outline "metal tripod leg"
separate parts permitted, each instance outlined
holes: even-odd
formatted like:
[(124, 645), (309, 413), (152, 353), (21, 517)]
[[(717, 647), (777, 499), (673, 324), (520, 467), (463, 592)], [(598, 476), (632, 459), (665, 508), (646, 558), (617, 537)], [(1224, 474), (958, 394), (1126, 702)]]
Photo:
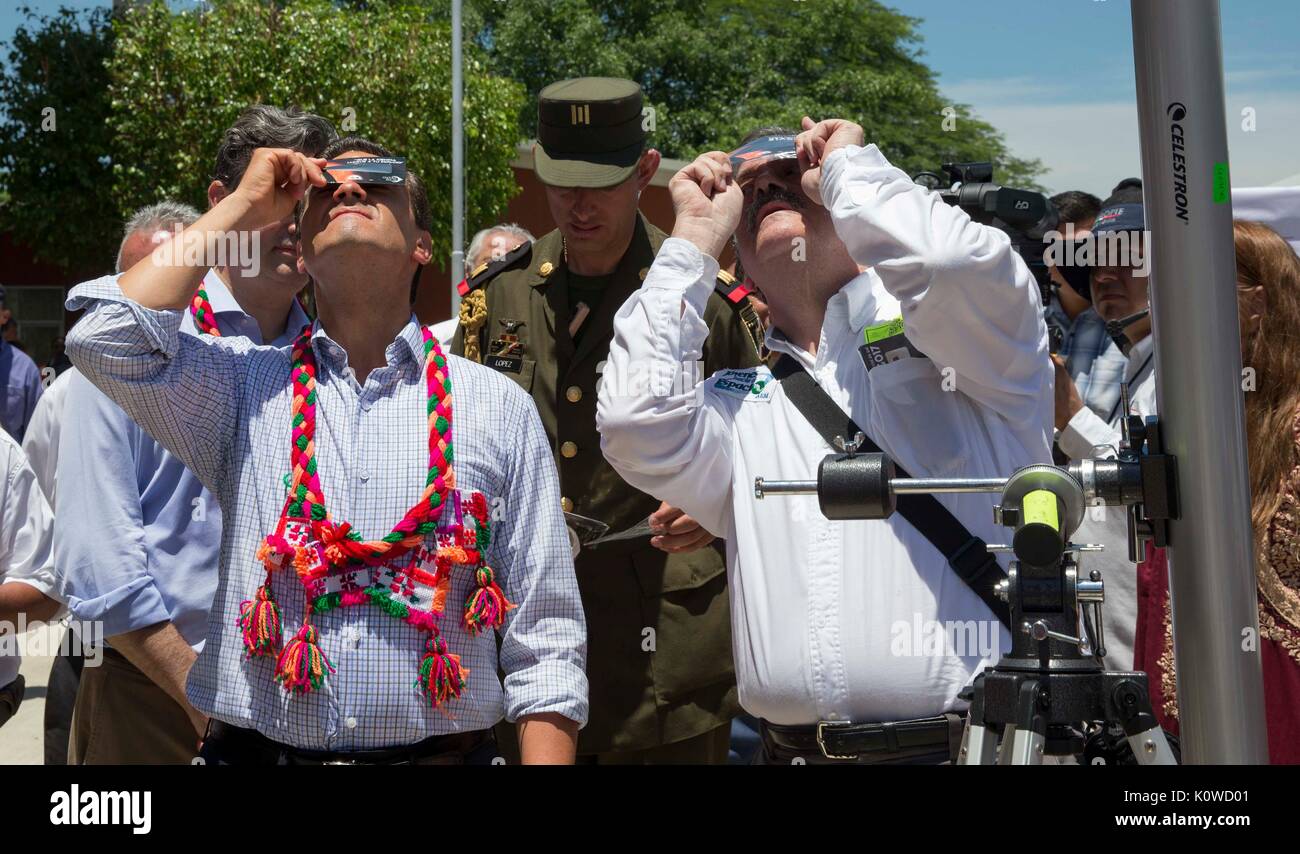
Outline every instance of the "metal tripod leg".
[(974, 685), (974, 695), (969, 710), (957, 763), (959, 765), (992, 765), (995, 759), (997, 744), (997, 732), (989, 728), (984, 718), (983, 676), (979, 676)]
[(1162, 727), (1156, 726), (1145, 731), (1127, 737), (1135, 758), (1139, 765), (1178, 765)]
[[(1018, 765), (1038, 765), (1042, 763), (1045, 740), (1046, 722), (1039, 708), (1040, 689), (1037, 681), (1028, 680), (1021, 684), (1017, 701), (1017, 724), (1010, 738), (1009, 764)], [(1004, 735), (1004, 746), (1008, 739)]]
[[(1163, 730), (1159, 725), (1151, 708), (1146, 684), (1127, 677), (1114, 687), (1111, 698), (1119, 713), (1119, 722), (1123, 727), (1129, 744), (1139, 765), (1174, 765), (1178, 764)], [(1144, 679), (1144, 674), (1138, 675)]]

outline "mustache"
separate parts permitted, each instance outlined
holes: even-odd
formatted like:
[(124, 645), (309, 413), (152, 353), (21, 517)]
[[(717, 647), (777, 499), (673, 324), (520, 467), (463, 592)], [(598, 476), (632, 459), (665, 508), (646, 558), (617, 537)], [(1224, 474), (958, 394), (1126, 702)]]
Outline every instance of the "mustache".
[(802, 211), (804, 207), (802, 200), (794, 193), (781, 187), (773, 186), (760, 194), (756, 194), (754, 202), (750, 205), (746, 215), (748, 230), (752, 233), (756, 227), (758, 213), (764, 205), (772, 201), (780, 201), (790, 205), (793, 209)]

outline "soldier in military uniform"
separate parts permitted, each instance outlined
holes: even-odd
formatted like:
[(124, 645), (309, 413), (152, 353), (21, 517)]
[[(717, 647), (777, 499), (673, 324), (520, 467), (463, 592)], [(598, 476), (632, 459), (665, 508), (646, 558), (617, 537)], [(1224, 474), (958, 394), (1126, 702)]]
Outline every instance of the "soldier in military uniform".
[[(596, 393), (618, 309), (640, 285), (666, 235), (638, 213), (638, 198), (659, 167), (660, 154), (647, 146), (640, 88), (632, 80), (584, 78), (555, 83), (540, 92), (536, 168), (558, 229), (477, 270), (463, 283), (460, 325), (452, 350), (505, 373), (532, 395), (555, 451), (564, 511), (608, 524), (611, 535), (626, 531), (651, 518), (651, 533), (582, 548), (575, 562), (588, 625), (588, 669), (591, 715), (578, 744), (579, 763), (726, 762), (729, 721), (737, 711), (724, 561), (708, 533), (687, 516), (626, 484), (604, 460), (596, 427)], [(704, 316), (710, 330), (703, 354), (703, 377), (718, 369), (748, 367), (758, 363), (754, 337), (762, 338), (752, 308), (729, 276), (722, 278)], [(511, 733), (499, 732), (507, 757)]]

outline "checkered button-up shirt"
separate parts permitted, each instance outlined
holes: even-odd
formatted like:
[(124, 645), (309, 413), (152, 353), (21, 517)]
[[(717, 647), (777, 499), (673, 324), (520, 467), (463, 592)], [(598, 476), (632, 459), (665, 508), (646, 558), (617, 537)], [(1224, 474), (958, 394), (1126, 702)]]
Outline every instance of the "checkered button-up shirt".
[[(113, 276), (81, 284), (70, 293), (69, 309), (90, 308), (67, 338), (70, 358), (88, 377), (193, 471), (220, 503), (224, 518), (218, 585), (203, 650), (190, 674), (186, 693), (196, 708), (226, 723), (258, 730), (271, 739), (305, 749), (345, 751), (408, 745), (437, 734), (480, 729), (530, 714), (553, 712), (584, 724), (587, 716), (586, 631), (549, 443), (531, 401), (513, 382), (477, 364), (449, 355), (456, 488), (486, 495), (494, 531), (486, 557), (508, 599), (516, 604), (500, 631), (500, 651), (491, 631), (472, 637), (462, 626), (459, 612), (474, 579), (457, 571), (440, 626), (442, 635), (470, 673), (462, 697), (436, 710), (415, 686), (426, 635), (369, 605), (338, 608), (312, 617), (334, 671), (313, 693), (289, 695), (273, 678), (274, 658), (247, 659), (236, 622), (240, 608), (266, 577), (255, 553), (264, 536), (275, 529), (285, 498), (284, 476), (290, 469), (290, 356), (288, 348), (260, 347), (240, 338), (204, 343), (179, 334), (181, 312), (148, 310), (122, 296)], [(333, 516), (373, 539), (386, 534), (423, 491), (428, 462), (421, 330), (413, 317), (386, 349), (387, 363), (359, 384), (347, 366), (346, 352), (317, 325), (311, 338), (318, 364), (316, 454), (326, 504)], [(276, 580), (285, 640), (296, 632), (304, 615), (305, 593), (293, 578)]]
[(1124, 380), (1129, 360), (1106, 331), (1106, 321), (1092, 308), (1088, 308), (1075, 318), (1071, 332), (1063, 349), (1066, 359), (1067, 371), (1074, 381), (1083, 404), (1103, 419), (1109, 420), (1110, 415), (1120, 398), (1120, 387)]

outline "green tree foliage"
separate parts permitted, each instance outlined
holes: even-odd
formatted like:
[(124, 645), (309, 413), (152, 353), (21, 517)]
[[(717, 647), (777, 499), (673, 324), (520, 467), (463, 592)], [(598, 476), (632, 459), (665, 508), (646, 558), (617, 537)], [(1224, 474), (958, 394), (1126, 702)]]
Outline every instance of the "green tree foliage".
[[(117, 24), (116, 48), (110, 61), (115, 195), (122, 215), (152, 200), (172, 198), (203, 205), (220, 134), (249, 103), (295, 105), (330, 119), (341, 132), (368, 136), (405, 156), (430, 187), (435, 258), (449, 256), (451, 225), (450, 30), (447, 23), (420, 6), (371, 0), (362, 7), (344, 7), (322, 0), (213, 0), (209, 12), (173, 14), (158, 0), (153, 5), (133, 11)], [(520, 136), (515, 120), (523, 103), (522, 87), (512, 81), (488, 74), (479, 52), (468, 44), (465, 59), (466, 210), (468, 228), (493, 222), (517, 190), (510, 165)]]
[(118, 240), (110, 167), (112, 136), (108, 126), (107, 73), (105, 63), (113, 47), (106, 9), (85, 15), (64, 9), (42, 17), (25, 8), (27, 16), (8, 45), (9, 69), (0, 79), (0, 181), (4, 196), (0, 209), (0, 228), (19, 242), (34, 248), (38, 259), (78, 271), (101, 269), (114, 258)]
[[(963, 105), (945, 102), (932, 72), (923, 62), (915, 21), (873, 0), (652, 0), (472, 0), (480, 29), (477, 36), (496, 72), (522, 81), (532, 99), (548, 83), (577, 75), (627, 76), (641, 84), (655, 112), (654, 144), (667, 156), (686, 159), (708, 149), (730, 150), (747, 131), (762, 125), (796, 126), (801, 116), (849, 118), (858, 121), (892, 161), (908, 171), (935, 170), (944, 161), (993, 160), (1000, 183), (1032, 187), (1042, 165), (1010, 155), (1000, 134)], [(519, 114), (521, 127), (530, 135), (535, 132), (535, 100), (530, 100)]]

